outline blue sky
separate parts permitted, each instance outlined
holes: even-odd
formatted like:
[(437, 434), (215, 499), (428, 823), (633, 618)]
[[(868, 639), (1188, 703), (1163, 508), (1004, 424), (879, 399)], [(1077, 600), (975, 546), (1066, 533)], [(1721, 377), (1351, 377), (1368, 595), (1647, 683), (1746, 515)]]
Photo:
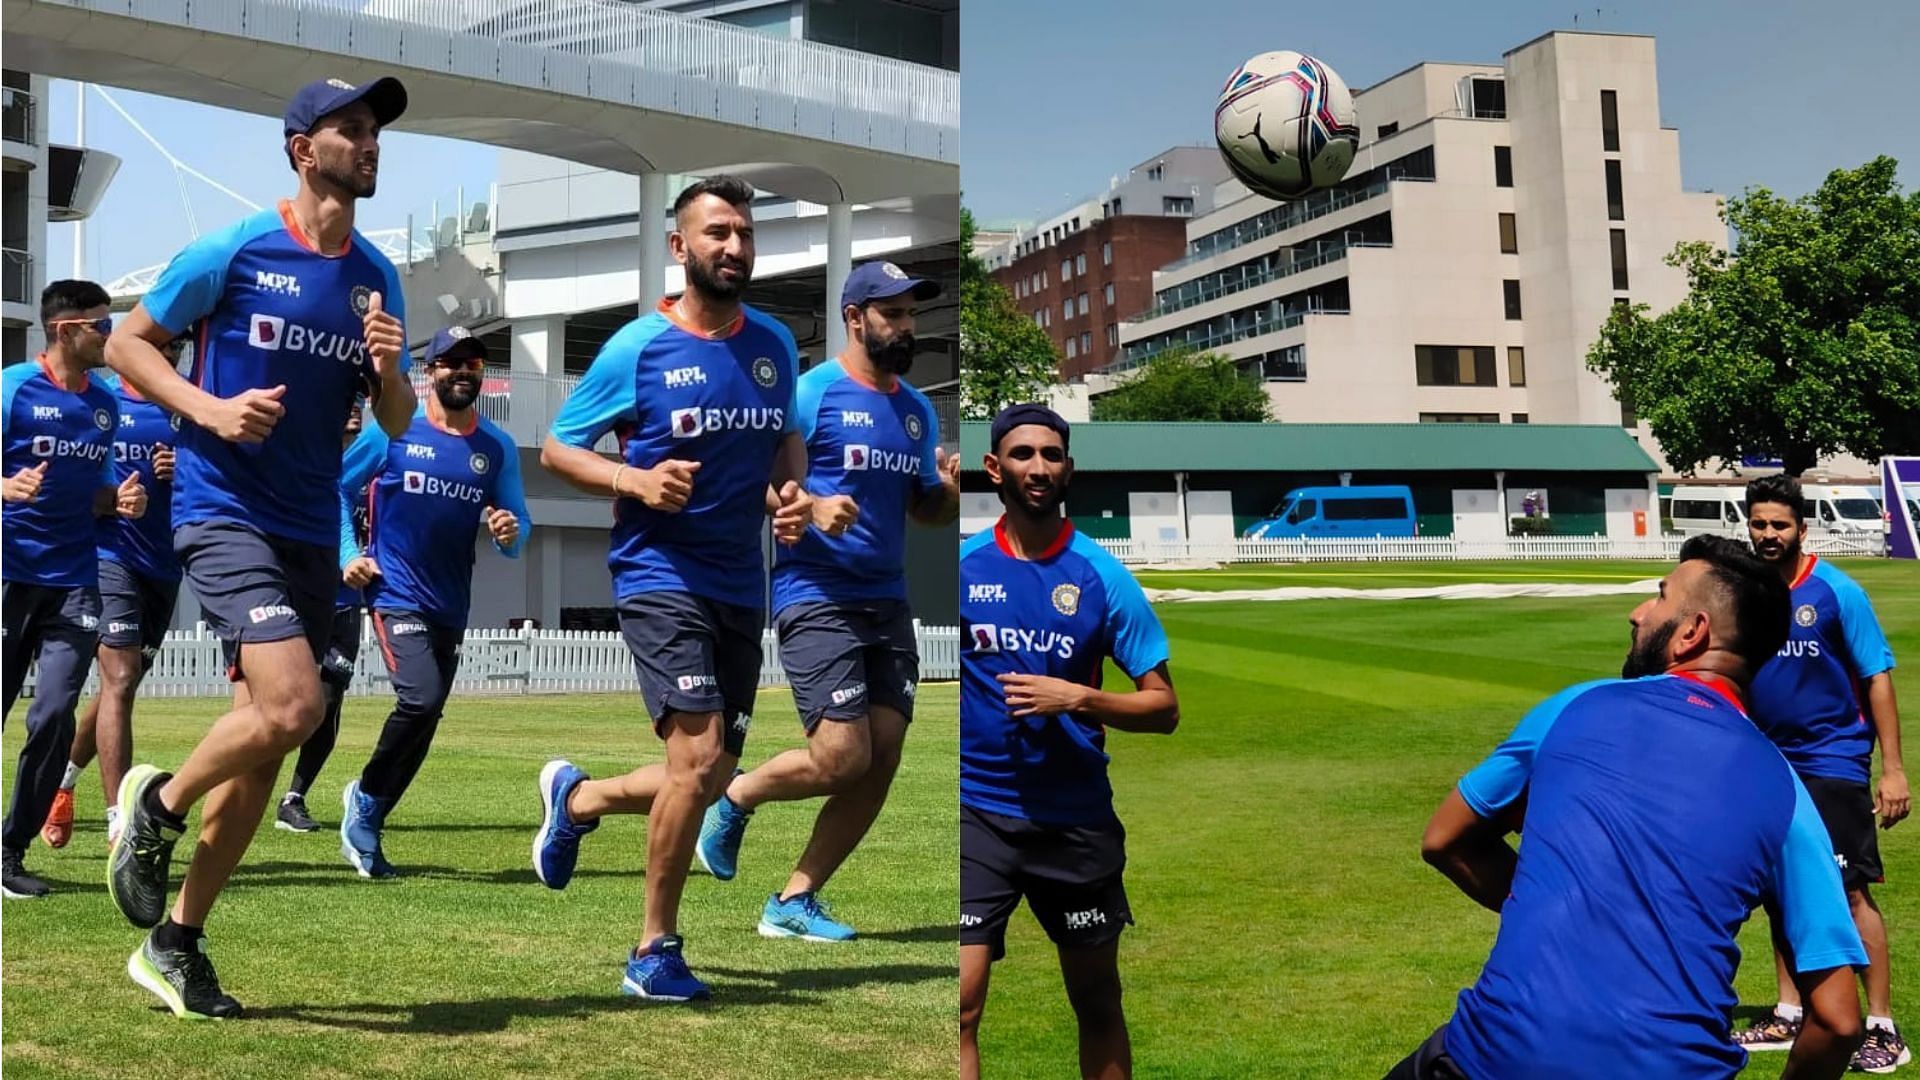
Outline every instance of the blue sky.
[(1183, 4), (1152, 0), (963, 0), (962, 184), (966, 203), (983, 223), (1038, 218), (1104, 188), (1109, 177), (1173, 144), (1210, 142), (1211, 109), (1222, 80), (1242, 61), (1263, 50), (1298, 49), (1332, 64), (1356, 90), (1425, 60), (1498, 63), (1504, 52), (1549, 30), (1579, 28), (1656, 36), (1663, 122), (1680, 130), (1684, 186), (1731, 193), (1756, 184), (1793, 196), (1815, 188), (1831, 168), (1857, 165), (1882, 152), (1900, 159), (1903, 184), (1920, 185), (1920, 71), (1920, 4), (1909, 0), (1669, 0), (1580, 5), (1573, 0), (1476, 0), (1471, 4), (1439, 4), (1426, 0), (1355, 0), (1326, 4), (1279, 4), (1269, 0), (1203, 0)]
[[(167, 261), (194, 237), (172, 165), (96, 94), (88, 94), (86, 144), (120, 156), (124, 162), (86, 228), (86, 277), (105, 282), (136, 269)], [(293, 192), (296, 181), (281, 150), (282, 120), (110, 88), (113, 98), (178, 159), (264, 207)], [(357, 224), (364, 231), (405, 226), (410, 211), (422, 229), (438, 196), (443, 217), (451, 214), (456, 189), (464, 183), (468, 205), (483, 199), (499, 171), (494, 147), (439, 138), (404, 134), (404, 117), (399, 127), (382, 137), (382, 164), (378, 193), (359, 208)], [(183, 183), (201, 234), (217, 230), (250, 212), (245, 206), (190, 176)], [(76, 83), (55, 80), (49, 95), (50, 141), (72, 144), (75, 135)], [(72, 273), (74, 226), (55, 224), (48, 227), (49, 280)]]

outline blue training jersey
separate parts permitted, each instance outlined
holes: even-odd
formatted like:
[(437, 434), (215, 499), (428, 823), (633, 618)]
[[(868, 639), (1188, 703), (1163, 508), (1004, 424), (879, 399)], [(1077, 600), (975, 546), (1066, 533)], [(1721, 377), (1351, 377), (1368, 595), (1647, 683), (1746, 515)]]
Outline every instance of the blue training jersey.
[[(173, 259), (141, 302), (154, 321), (177, 335), (192, 330), (196, 348), (188, 378), (221, 399), (285, 384), (284, 414), (262, 444), (233, 444), (192, 425), (184, 426), (176, 464), (176, 524), (223, 518), (251, 525), (268, 535), (332, 547), (339, 534), (336, 492), (341, 471), (340, 440), (357, 392), (376, 393), (379, 381), (363, 338), (362, 317), (372, 292), (380, 292), (384, 308), (404, 324), (404, 298), (391, 262), (355, 231), (343, 252), (322, 255), (300, 231), (285, 200), (277, 210), (263, 210), (221, 232), (200, 238)], [(411, 363), (402, 351), (401, 371)]]
[(1746, 1052), (1729, 1040), (1738, 929), (1762, 900), (1774, 901), (1798, 971), (1866, 963), (1823, 823), (1798, 778), (1729, 693), (1690, 676), (1664, 676), (1574, 685), (1535, 708), (1493, 754), (1459, 782), (1459, 792), (1476, 814), (1489, 819), (1525, 796), (1524, 840), (1495, 943), (1477, 983), (1461, 993), (1445, 1037), (1446, 1049), (1466, 1075), (1486, 1080), (1529, 1077), (1731, 1077), (1744, 1065)]
[(1114, 819), (1103, 727), (1068, 714), (1013, 717), (997, 675), (1011, 673), (1045, 675), (1097, 688), (1108, 656), (1136, 679), (1169, 659), (1167, 638), (1138, 584), (1114, 557), (1063, 521), (1060, 539), (1034, 560), (1017, 559), (1005, 544), (1003, 521), (963, 543), (960, 558), (962, 652), (960, 802), (979, 810), (1048, 825), (1091, 825)]
[(149, 496), (144, 516), (133, 520), (114, 516), (97, 519), (96, 539), (98, 559), (115, 561), (137, 574), (153, 581), (174, 582), (181, 578), (181, 567), (173, 548), (172, 481), (160, 482), (154, 475), (154, 454), (161, 446), (176, 447), (180, 439), (181, 419), (143, 396), (112, 374), (101, 378), (118, 396), (120, 414), (112, 445), (113, 471), (111, 482), (117, 485), (136, 473)]
[(745, 305), (736, 324), (711, 339), (672, 320), (672, 301), (663, 299), (658, 310), (626, 325), (607, 341), (552, 423), (551, 436), (564, 445), (589, 449), (610, 430), (619, 437), (621, 460), (636, 468), (650, 468), (669, 458), (700, 463), (687, 504), (676, 513), (653, 510), (634, 497), (617, 499), (608, 561), (615, 600), (647, 592), (685, 592), (732, 605), (762, 607), (766, 598), (762, 540), (766, 532), (766, 492), (779, 444), (796, 426), (797, 349), (791, 333), (778, 321)]
[(837, 360), (814, 367), (798, 380), (798, 427), (808, 446), (807, 488), (816, 498), (842, 494), (852, 496), (859, 508), (858, 520), (838, 539), (810, 528), (797, 546), (778, 548), (773, 581), (773, 606), (776, 612), (790, 605), (811, 602), (906, 598), (905, 565), (907, 513), (914, 499), (942, 485), (937, 462), (938, 424), (930, 401), (918, 389), (896, 379), (894, 391), (884, 392), (854, 376)]
[(1870, 760), (1876, 733), (1864, 710), (1862, 681), (1894, 668), (1895, 659), (1868, 599), (1858, 584), (1830, 563), (1808, 555), (1809, 563), (1790, 590), (1793, 613), (1787, 644), (1759, 670), (1751, 689), (1753, 719), (1800, 773), (1867, 784), (1870, 778)]
[[(478, 416), (472, 429), (458, 433), (429, 419), (423, 402), (405, 433), (391, 441), (377, 425), (368, 425), (346, 452), (340, 493), (340, 564), (343, 568), (363, 553), (373, 559), (381, 571), (364, 590), (366, 605), (377, 610), (414, 612), (441, 627), (465, 629), (470, 606), (476, 535), (484, 528), (483, 513), (489, 507), (513, 512), (521, 526), (513, 548), (494, 546), (505, 557), (517, 558), (533, 527), (526, 506), (514, 440), (491, 422)], [(364, 553), (353, 533), (350, 497), (360, 489), (367, 489), (369, 539)]]
[(119, 407), (117, 395), (100, 377), (88, 376), (79, 392), (67, 390), (55, 380), (42, 356), (37, 362), (8, 365), (0, 375), (0, 443), (4, 443), (1, 468), (8, 478), (30, 467), (47, 466), (35, 501), (5, 504), (0, 521), (0, 567), (6, 582), (64, 588), (96, 585), (98, 579), (93, 506), (96, 491), (115, 482), (110, 463)]

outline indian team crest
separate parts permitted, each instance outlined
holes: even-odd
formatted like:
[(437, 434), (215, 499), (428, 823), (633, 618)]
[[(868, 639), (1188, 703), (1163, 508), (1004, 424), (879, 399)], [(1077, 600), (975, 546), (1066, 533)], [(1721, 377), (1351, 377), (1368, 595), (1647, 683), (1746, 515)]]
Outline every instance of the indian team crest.
[(96, 427), (103, 432), (111, 430), (115, 424), (111, 415), (104, 409), (95, 409), (93, 418)]
[(1054, 588), (1051, 595), (1052, 605), (1063, 615), (1072, 616), (1077, 613), (1080, 596), (1080, 588), (1072, 584), (1061, 584)]
[(1818, 617), (1816, 608), (1811, 604), (1802, 604), (1795, 609), (1794, 616), (1795, 621), (1801, 628), (1811, 628), (1816, 622)]
[(753, 361), (751, 367), (752, 375), (756, 383), (763, 388), (771, 388), (778, 382), (778, 368), (772, 359), (767, 357), (760, 357)]
[(181, 417), (177, 414), (169, 414), (169, 423), (172, 429), (177, 432), (181, 429)]
[(476, 452), (470, 456), (470, 468), (476, 475), (485, 475), (488, 471), (490, 466), (488, 458), (484, 454)]
[(904, 426), (906, 433), (911, 440), (918, 441), (923, 435), (923, 424), (918, 414), (908, 413), (904, 419)]
[(351, 310), (356, 314), (363, 317), (368, 313), (371, 303), (372, 290), (364, 285), (354, 285), (350, 291), (349, 297)]
[(890, 278), (896, 280), (906, 280), (908, 275), (893, 263), (889, 262), (884, 262), (880, 264), (882, 274)]

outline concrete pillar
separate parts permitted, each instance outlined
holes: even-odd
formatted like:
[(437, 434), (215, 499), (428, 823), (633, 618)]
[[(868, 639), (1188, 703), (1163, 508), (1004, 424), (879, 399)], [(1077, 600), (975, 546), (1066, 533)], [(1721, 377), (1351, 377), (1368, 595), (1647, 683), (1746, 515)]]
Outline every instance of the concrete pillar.
[(828, 206), (827, 258), (825, 266), (826, 358), (837, 357), (846, 346), (846, 331), (839, 305), (841, 294), (851, 270), (851, 203), (839, 202)]
[(564, 373), (565, 316), (556, 315), (515, 321), (511, 327), (510, 370), (512, 381), (512, 404), (507, 427), (519, 446), (538, 447), (544, 439), (553, 417), (566, 393), (558, 380)]
[(543, 630), (560, 630), (563, 568), (563, 551), (566, 529), (535, 530), (534, 541), (538, 549), (538, 559), (541, 577), (539, 606), (536, 615)]
[(666, 215), (668, 211), (667, 174), (655, 171), (640, 173), (639, 248), (638, 294), (639, 313), (643, 316), (652, 310), (665, 292), (665, 280), (668, 260)]

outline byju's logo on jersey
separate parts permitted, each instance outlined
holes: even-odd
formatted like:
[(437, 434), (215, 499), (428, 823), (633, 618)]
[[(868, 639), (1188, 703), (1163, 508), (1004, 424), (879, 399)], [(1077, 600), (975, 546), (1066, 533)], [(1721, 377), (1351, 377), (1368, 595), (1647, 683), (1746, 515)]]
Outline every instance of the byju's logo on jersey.
[(999, 652), (999, 628), (993, 624), (975, 623), (967, 631), (970, 651), (983, 654)]
[(486, 496), (484, 490), (475, 485), (451, 481), (410, 470), (403, 472), (403, 489), (406, 493), (440, 497), (475, 504), (484, 503)]
[(424, 492), (426, 480), (425, 473), (409, 470), (403, 472), (403, 490), (408, 493), (418, 494)]
[(1815, 625), (1819, 616), (1813, 604), (1802, 604), (1795, 609), (1794, 616), (1795, 621), (1801, 628), (1809, 628)]
[(836, 706), (843, 706), (856, 701), (865, 696), (868, 687), (863, 683), (857, 683), (844, 687), (835, 689), (830, 696), (832, 703)]
[(285, 320), (281, 317), (256, 313), (251, 318), (249, 332), (249, 344), (258, 348), (273, 350), (281, 349), (285, 332)]
[(94, 445), (83, 441), (64, 439), (49, 435), (37, 435), (32, 438), (30, 449), (33, 456), (42, 458), (77, 457), (96, 463), (104, 462), (111, 452), (111, 447), (107, 444)]
[(910, 440), (918, 441), (922, 436), (924, 432), (922, 421), (917, 414), (910, 413), (905, 416), (903, 423), (906, 432)]
[(670, 411), (670, 422), (672, 437), (681, 439), (697, 437), (704, 434), (731, 431), (766, 430), (778, 431), (785, 426), (785, 410), (781, 408), (706, 408), (690, 407)]
[(1006, 602), (1007, 596), (1004, 585), (1000, 583), (974, 583), (968, 585), (968, 602)]
[(670, 389), (688, 387), (707, 384), (707, 379), (704, 369), (698, 366), (687, 366), (664, 371), (664, 385)]
[(863, 444), (851, 444), (844, 447), (843, 471), (874, 470), (912, 475), (918, 472), (920, 464), (917, 455), (876, 449)]
[(860, 410), (843, 410), (840, 415), (841, 425), (845, 427), (861, 427), (870, 428), (875, 426), (871, 412)]
[(264, 291), (279, 295), (296, 297), (300, 296), (300, 287), (297, 277), (287, 274), (258, 271), (256, 275), (256, 287)]
[(704, 410), (695, 407), (672, 410), (670, 417), (672, 435), (676, 438), (692, 438), (701, 434)]
[(764, 388), (772, 388), (778, 382), (778, 369), (774, 361), (767, 357), (755, 358), (751, 366), (752, 376), (757, 384)]
[(298, 324), (290, 324), (282, 317), (256, 313), (250, 319), (248, 340), (250, 345), (264, 350), (298, 352), (321, 358), (335, 359), (343, 363), (356, 364), (367, 361), (366, 342), (359, 336), (315, 330)]
[(1023, 652), (1055, 655), (1062, 660), (1072, 659), (1077, 645), (1076, 638), (1053, 631), (1033, 630), (1010, 626), (1006, 627), (975, 623), (966, 631), (971, 651), (975, 653)]
[(844, 447), (843, 466), (844, 471), (866, 470), (871, 456), (871, 450), (869, 446), (855, 444)]

